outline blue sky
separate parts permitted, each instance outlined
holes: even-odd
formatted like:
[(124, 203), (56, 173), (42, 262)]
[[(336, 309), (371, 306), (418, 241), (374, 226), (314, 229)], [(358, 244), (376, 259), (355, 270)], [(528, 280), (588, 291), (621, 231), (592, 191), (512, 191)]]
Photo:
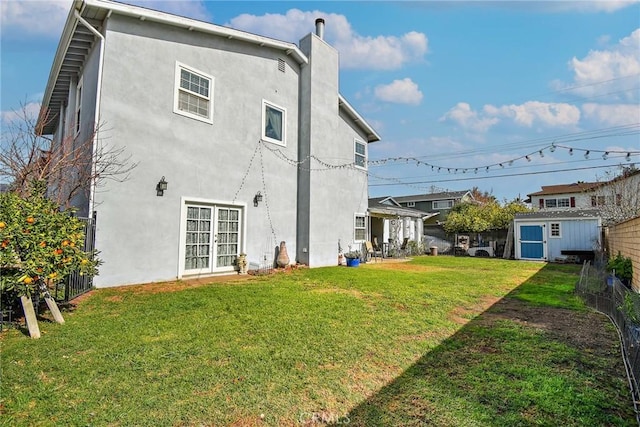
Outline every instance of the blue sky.
[[(383, 140), (369, 145), (370, 197), (396, 196), (444, 190), (463, 190), (477, 187), (503, 200), (524, 197), (546, 185), (604, 179), (607, 172), (616, 174), (620, 165), (640, 164), (640, 1), (468, 1), (411, 1), (405, 2), (359, 1), (319, 2), (289, 1), (147, 1), (128, 2), (295, 43), (313, 29), (316, 17), (325, 18), (325, 39), (340, 51), (340, 92), (378, 132)], [(3, 129), (22, 103), (37, 111), (71, 1), (29, 1), (3, 0), (1, 4), (1, 105)], [(326, 159), (340, 164), (344, 159)]]

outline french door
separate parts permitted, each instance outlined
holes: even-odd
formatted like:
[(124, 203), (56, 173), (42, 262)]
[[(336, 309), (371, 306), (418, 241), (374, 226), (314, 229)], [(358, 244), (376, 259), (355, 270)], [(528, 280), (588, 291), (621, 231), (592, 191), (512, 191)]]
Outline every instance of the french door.
[(220, 206), (186, 205), (186, 212), (184, 262), (184, 269), (186, 274), (192, 274), (228, 271), (233, 270), (235, 261), (240, 251), (241, 233), (241, 210), (237, 208)]

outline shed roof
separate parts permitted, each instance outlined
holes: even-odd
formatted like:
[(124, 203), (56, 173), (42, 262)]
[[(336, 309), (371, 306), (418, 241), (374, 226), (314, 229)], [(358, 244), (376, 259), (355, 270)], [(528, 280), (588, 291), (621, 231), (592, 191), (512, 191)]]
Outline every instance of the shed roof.
[(574, 210), (540, 211), (520, 213), (516, 213), (514, 218), (516, 219), (599, 219), (600, 215), (597, 210), (589, 209), (584, 209), (582, 210)]

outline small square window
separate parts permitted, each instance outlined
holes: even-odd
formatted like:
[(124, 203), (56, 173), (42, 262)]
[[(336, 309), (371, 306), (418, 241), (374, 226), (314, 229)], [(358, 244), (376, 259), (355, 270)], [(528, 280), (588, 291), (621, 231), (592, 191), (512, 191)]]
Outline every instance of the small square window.
[(354, 162), (356, 166), (362, 168), (366, 168), (366, 145), (363, 141), (355, 140), (355, 145)]
[(561, 237), (561, 232), (560, 223), (551, 223), (550, 226), (551, 233), (551, 237)]
[(281, 145), (286, 145), (286, 109), (282, 108), (263, 100), (262, 138), (263, 140)]
[(415, 202), (407, 202), (407, 207), (415, 207)]

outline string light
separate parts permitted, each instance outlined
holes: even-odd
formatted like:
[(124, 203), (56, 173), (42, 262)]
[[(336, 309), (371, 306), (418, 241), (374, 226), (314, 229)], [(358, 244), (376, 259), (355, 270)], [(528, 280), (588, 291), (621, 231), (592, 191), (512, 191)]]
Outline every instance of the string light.
[(531, 158), (527, 155), (526, 157), (525, 155), (526, 160), (529, 162), (531, 162)]
[(631, 154), (629, 153), (628, 152), (625, 158), (626, 161), (630, 161), (631, 157)]
[(569, 155), (571, 155), (572, 157), (573, 153), (573, 148), (570, 148), (569, 151)]
[(610, 152), (605, 152), (602, 157), (604, 159), (602, 160), (607, 160), (609, 153)]
[(544, 154), (542, 150), (540, 150), (539, 153), (541, 158), (545, 157), (544, 156)]
[(587, 150), (584, 155), (585, 159), (588, 159), (589, 157), (590, 152), (591, 151)]
[(555, 152), (556, 147), (554, 143), (552, 143), (550, 149), (551, 152)]

